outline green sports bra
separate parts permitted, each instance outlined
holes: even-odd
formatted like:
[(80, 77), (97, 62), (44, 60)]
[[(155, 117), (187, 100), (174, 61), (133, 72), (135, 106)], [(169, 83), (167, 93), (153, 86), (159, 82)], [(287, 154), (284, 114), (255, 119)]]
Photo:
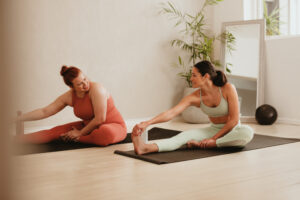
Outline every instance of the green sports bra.
[(221, 100), (218, 106), (214, 107), (210, 107), (205, 105), (202, 100), (201, 89), (200, 90), (200, 100), (201, 102), (200, 107), (202, 111), (210, 117), (219, 117), (228, 115), (228, 103), (224, 98), (222, 94), (221, 88), (219, 86), (219, 90), (221, 95)]

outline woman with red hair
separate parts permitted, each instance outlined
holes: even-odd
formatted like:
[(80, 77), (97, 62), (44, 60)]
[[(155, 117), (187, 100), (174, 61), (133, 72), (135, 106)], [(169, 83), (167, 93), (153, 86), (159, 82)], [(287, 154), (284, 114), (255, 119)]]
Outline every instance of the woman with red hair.
[(61, 139), (65, 141), (78, 141), (84, 143), (90, 143), (102, 146), (106, 146), (110, 144), (117, 143), (125, 139), (127, 132), (125, 123), (121, 115), (115, 106), (112, 98), (108, 91), (103, 86), (98, 83), (90, 81), (77, 67), (72, 67), (62, 66), (60, 74), (63, 76), (64, 81), (70, 88), (70, 90), (60, 96), (52, 103), (45, 107), (24, 114), (18, 117), (18, 122), (44, 119), (57, 113), (67, 106), (73, 107), (76, 116), (82, 119), (82, 121), (74, 122), (58, 126), (48, 130), (44, 130), (28, 134), (20, 135), (17, 136), (17, 140), (21, 142), (38, 144), (42, 143), (46, 143), (54, 140)]

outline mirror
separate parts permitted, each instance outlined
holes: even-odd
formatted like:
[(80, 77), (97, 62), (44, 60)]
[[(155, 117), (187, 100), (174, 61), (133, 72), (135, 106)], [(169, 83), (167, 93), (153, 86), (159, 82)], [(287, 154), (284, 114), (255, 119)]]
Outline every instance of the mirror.
[(222, 25), (222, 33), (230, 33), (234, 36), (235, 40), (233, 47), (235, 49), (230, 51), (230, 48), (226, 46), (227, 42), (226, 39), (222, 46), (221, 58), (222, 66), (224, 66), (224, 71), (229, 81), (236, 87), (239, 97), (241, 118), (251, 117), (255, 116), (255, 111), (258, 106), (263, 104), (263, 52), (265, 35), (264, 20), (237, 21), (233, 22), (224, 22)]

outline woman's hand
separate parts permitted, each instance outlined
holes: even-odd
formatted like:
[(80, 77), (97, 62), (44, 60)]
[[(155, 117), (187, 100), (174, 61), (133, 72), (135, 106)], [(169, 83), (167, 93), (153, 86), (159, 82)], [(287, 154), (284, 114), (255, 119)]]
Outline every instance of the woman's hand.
[(135, 136), (141, 135), (146, 129), (148, 127), (148, 123), (146, 122), (142, 122), (134, 126), (133, 131), (132, 129), (132, 134)]
[(188, 149), (189, 148), (199, 148), (203, 149), (214, 148), (216, 147), (216, 140), (212, 138), (207, 138), (209, 139), (205, 139), (199, 142), (195, 141), (196, 140), (191, 140), (187, 142)]
[(210, 139), (205, 139), (201, 141), (200, 140), (199, 147), (203, 149), (212, 148), (216, 147), (216, 140), (212, 138), (208, 138)]
[(62, 140), (67, 142), (69, 141), (73, 141), (78, 142), (80, 137), (82, 136), (79, 130), (74, 127), (71, 128), (74, 129), (70, 131), (65, 133), (60, 136), (62, 139)]

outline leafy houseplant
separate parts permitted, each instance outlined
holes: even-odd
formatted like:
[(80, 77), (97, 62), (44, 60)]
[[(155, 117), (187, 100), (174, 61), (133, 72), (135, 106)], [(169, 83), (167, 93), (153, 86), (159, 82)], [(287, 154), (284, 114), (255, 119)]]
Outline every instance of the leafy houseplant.
[[(179, 10), (170, 2), (162, 4), (162, 8), (160, 12), (162, 14), (168, 15), (171, 19), (176, 21), (175, 27), (180, 26), (185, 27), (181, 31), (183, 39), (173, 39), (170, 44), (175, 47), (178, 47), (183, 50), (189, 54), (189, 59), (186, 63), (183, 59), (182, 56), (178, 56), (178, 62), (175, 66), (182, 68), (182, 71), (177, 74), (185, 80), (190, 88), (192, 85), (190, 80), (192, 68), (191, 66), (194, 66), (196, 62), (203, 60), (207, 60), (211, 62), (216, 66), (220, 67), (220, 62), (217, 60), (213, 60), (212, 55), (214, 48), (214, 42), (217, 40), (221, 40), (221, 42), (226, 42), (226, 46), (229, 51), (234, 50), (233, 46), (235, 39), (233, 35), (229, 33), (223, 33), (218, 36), (212, 36), (207, 34), (208, 30), (206, 28), (204, 10), (207, 6), (213, 6), (224, 0), (205, 0), (205, 1), (200, 11), (193, 15), (187, 13), (183, 13)], [(231, 64), (226, 64), (226, 69), (229, 73), (231, 71), (227, 66)]]
[(263, 15), (266, 22), (266, 35), (280, 35), (279, 25), (283, 23), (279, 20), (279, 15), (280, 9), (278, 7), (272, 10), (272, 11), (269, 15), (267, 4), (265, 0), (263, 2), (264, 10)]

